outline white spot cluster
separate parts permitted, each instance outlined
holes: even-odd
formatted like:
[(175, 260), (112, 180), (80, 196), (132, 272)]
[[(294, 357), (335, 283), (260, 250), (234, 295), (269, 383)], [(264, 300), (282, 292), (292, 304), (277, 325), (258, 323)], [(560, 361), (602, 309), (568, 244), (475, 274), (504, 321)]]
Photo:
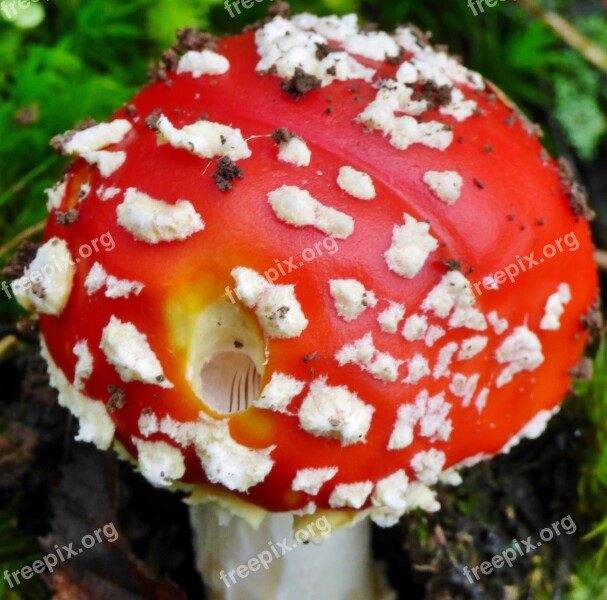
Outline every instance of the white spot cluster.
[(487, 320), (492, 326), (496, 334), (500, 335), (508, 329), (509, 325), (508, 320), (504, 318), (500, 318), (496, 311), (492, 311), (487, 314)]
[(443, 392), (430, 398), (428, 391), (422, 390), (417, 396), (414, 404), (406, 404), (399, 407), (396, 421), (388, 445), (388, 450), (398, 450), (406, 448), (414, 441), (415, 429), (419, 425), (419, 435), (428, 438), (433, 442), (438, 441), (449, 441), (453, 427), (452, 422), (448, 417), (452, 405), (445, 401)]
[[(370, 128), (381, 130), (396, 148), (405, 149), (416, 142), (443, 151), (453, 142), (453, 129), (435, 121), (414, 119), (430, 109), (427, 99), (413, 100), (414, 88), (408, 86), (418, 81), (433, 81), (438, 86), (448, 86), (452, 93), (449, 105), (439, 107), (441, 113), (461, 121), (472, 116), (477, 107), (476, 101), (466, 99), (462, 91), (453, 85), (457, 83), (481, 90), (485, 88), (482, 77), (459, 64), (444, 52), (438, 52), (417, 38), (410, 29), (400, 27), (394, 35), (379, 31), (359, 31), (356, 15), (318, 17), (305, 13), (288, 20), (278, 16), (256, 32), (257, 51), (261, 58), (256, 69), (262, 73), (271, 72), (285, 79), (293, 77), (297, 68), (319, 79), (324, 87), (335, 80), (362, 79), (370, 81), (377, 71), (363, 66), (348, 53), (378, 61), (400, 56), (402, 49), (414, 54), (411, 61), (400, 66), (395, 80), (382, 80), (376, 99), (357, 118)], [(342, 45), (342, 50), (336, 48), (323, 58), (317, 52), (319, 46), (326, 47), (329, 40)]]
[[(379, 90), (373, 102), (368, 105), (362, 115), (357, 118), (373, 129), (381, 129), (388, 128), (393, 130), (403, 123), (394, 113), (398, 112), (410, 116), (420, 116), (429, 108), (427, 100), (423, 99), (413, 100), (414, 88), (406, 84), (418, 81), (418, 71), (409, 63), (405, 63), (399, 67), (396, 76), (396, 81), (389, 79), (382, 80), (379, 84)], [(414, 123), (418, 122), (413, 118)]]
[(121, 193), (121, 189), (114, 187), (106, 187), (102, 185), (97, 188), (97, 195), (100, 200), (104, 202), (110, 200), (116, 196)]
[(109, 298), (121, 298), (123, 297), (128, 298), (132, 294), (138, 296), (145, 286), (140, 282), (123, 279), (119, 280), (110, 274), (105, 282), (106, 288), (105, 296)]
[(425, 485), (432, 485), (436, 484), (446, 461), (446, 455), (442, 452), (433, 448), (428, 451), (424, 451), (420, 452), (414, 456), (410, 463), (419, 481)]
[[(236, 442), (231, 436), (227, 420), (214, 420), (204, 413), (200, 413), (198, 421), (181, 423), (166, 416), (158, 425), (160, 431), (184, 448), (194, 447), (207, 477), (213, 483), (219, 483), (229, 489), (244, 492), (265, 480), (274, 464), (271, 454), (275, 447), (273, 446), (259, 450), (249, 448)], [(147, 430), (152, 434), (157, 432), (151, 428)]]
[(376, 192), (373, 181), (368, 174), (357, 170), (349, 166), (343, 166), (340, 169), (337, 181), (339, 187), (348, 194), (360, 200), (371, 200), (376, 197)]
[(68, 409), (79, 421), (79, 431), (75, 439), (79, 441), (94, 443), (100, 449), (107, 450), (110, 446), (114, 437), (115, 426), (103, 403), (87, 397), (70, 384), (61, 370), (54, 362), (43, 339), (41, 345), (41, 354), (47, 363), (50, 383), (58, 392), (58, 401), (60, 405)]
[(446, 335), (446, 331), (442, 327), (435, 325), (431, 325), (428, 329), (424, 339), (425, 342), (428, 347), (432, 347), (439, 339)]
[[(419, 121), (415, 118), (421, 115), (431, 107), (426, 99), (413, 100), (414, 88), (409, 86), (419, 81), (433, 81), (437, 87), (446, 86), (451, 90), (451, 97), (448, 104), (440, 107), (439, 112), (444, 115), (453, 117), (459, 122), (472, 116), (477, 108), (476, 101), (466, 99), (462, 91), (453, 85), (457, 83), (480, 90), (484, 89), (484, 84), (481, 76), (465, 68), (444, 52), (439, 52), (417, 39), (410, 29), (400, 27), (392, 38), (400, 47), (413, 54), (411, 60), (402, 64), (397, 71), (396, 80), (384, 80), (375, 99), (365, 109), (357, 119), (371, 129), (377, 129), (390, 138), (390, 143), (400, 149), (407, 149), (411, 144), (420, 143), (439, 150), (444, 150), (452, 143), (453, 133), (451, 128), (434, 121)], [(365, 35), (367, 43), (375, 43), (376, 48), (368, 52), (380, 57), (384, 49), (385, 34)], [(361, 42), (356, 38), (352, 38), (352, 51)]]
[(66, 241), (54, 236), (39, 248), (34, 259), (25, 270), (23, 276), (11, 283), (11, 287), (19, 304), (27, 310), (53, 315), (61, 314), (67, 303), (72, 290), (75, 267)]
[(127, 382), (134, 381), (158, 385), (164, 388), (172, 388), (173, 384), (165, 378), (160, 362), (148, 343), (147, 336), (139, 331), (132, 323), (123, 322), (113, 316), (103, 330), (100, 347), (104, 353), (109, 363), (114, 366), (123, 381)]
[(120, 143), (132, 129), (131, 123), (127, 120), (123, 119), (118, 119), (111, 122), (98, 124), (84, 130), (76, 132), (73, 136), (63, 147), (63, 151), (67, 154), (79, 156), (98, 151), (110, 145)]
[(366, 502), (373, 489), (373, 483), (368, 481), (347, 484), (337, 484), (329, 497), (329, 505), (333, 508), (339, 508), (348, 507), (356, 509), (360, 509)]
[(148, 437), (153, 434), (158, 432), (160, 428), (158, 417), (151, 411), (143, 411), (140, 416), (138, 420), (138, 427), (140, 432), (144, 437)]
[(286, 374), (275, 372), (272, 376), (271, 380), (266, 384), (258, 398), (253, 401), (253, 405), (260, 408), (286, 413), (288, 406), (294, 398), (302, 392), (306, 384)]
[(387, 333), (396, 333), (398, 329), (398, 326), (404, 317), (405, 313), (405, 306), (401, 304), (390, 301), (390, 305), (378, 315), (378, 322), (382, 330)]
[(420, 74), (420, 79), (429, 81), (433, 81), (439, 86), (445, 85), (452, 86), (454, 82), (465, 85), (478, 91), (486, 89), (481, 75), (468, 69), (459, 63), (445, 52), (435, 50), (429, 46), (425, 46), (421, 51), (416, 53), (411, 62), (417, 69)]
[(477, 374), (466, 376), (460, 373), (457, 373), (453, 375), (449, 388), (454, 395), (462, 398), (462, 404), (464, 407), (468, 407), (476, 390), (480, 376)]
[(99, 262), (95, 262), (86, 277), (84, 284), (87, 290), (87, 294), (91, 295), (102, 289), (106, 282), (108, 275), (104, 268)]
[(139, 467), (143, 476), (152, 484), (158, 487), (168, 487), (172, 485), (174, 481), (182, 478), (185, 473), (185, 460), (181, 450), (165, 442), (161, 441), (150, 442), (133, 437), (133, 442), (137, 448)]
[(92, 295), (106, 286), (105, 296), (109, 298), (127, 298), (132, 294), (138, 296), (145, 286), (140, 282), (123, 279), (119, 280), (114, 276), (108, 274), (100, 263), (95, 262), (88, 274), (84, 282), (87, 290), (87, 294)]
[(479, 413), (483, 411), (486, 406), (488, 399), (490, 391), (487, 387), (481, 389), (475, 401), (475, 405)]
[(436, 363), (433, 370), (433, 377), (438, 380), (442, 377), (448, 377), (450, 374), (450, 365), (454, 356), (458, 349), (458, 344), (455, 342), (449, 342), (443, 347), (439, 351)]
[(67, 185), (67, 180), (63, 179), (62, 181), (58, 182), (51, 188), (45, 190), (47, 197), (47, 209), (49, 212), (54, 209), (57, 210), (60, 208), (65, 197)]
[(307, 31), (311, 30), (328, 39), (343, 43), (350, 37), (359, 32), (357, 14), (349, 14), (341, 17), (334, 15), (319, 17), (310, 13), (300, 13), (292, 17), (291, 21), (300, 28)]
[(457, 356), (457, 360), (467, 360), (472, 358), (484, 350), (488, 343), (488, 338), (484, 336), (474, 336), (463, 341)]
[(414, 144), (421, 144), (430, 148), (443, 151), (451, 145), (454, 135), (451, 127), (436, 121), (418, 121), (413, 115), (420, 115), (428, 109), (426, 100), (412, 100), (413, 89), (402, 83), (391, 80), (383, 83), (376, 97), (356, 119), (370, 129), (381, 131), (385, 136), (389, 136), (390, 143), (399, 150), (404, 150)]
[(204, 222), (191, 203), (186, 200), (180, 200), (173, 204), (169, 204), (161, 200), (157, 200), (133, 188), (128, 188), (123, 202), (117, 206), (118, 224), (131, 233), (136, 239), (151, 244), (174, 241), (183, 240), (204, 229)]
[(287, 20), (279, 16), (257, 30), (255, 37), (258, 53), (261, 58), (256, 68), (260, 72), (274, 72), (280, 77), (286, 79), (293, 77), (297, 68), (301, 68), (305, 73), (317, 77), (324, 87), (336, 80), (341, 81), (356, 79), (371, 80), (375, 74), (375, 70), (363, 66), (346, 52), (333, 52), (320, 59), (318, 55), (318, 46), (325, 46), (329, 39), (343, 42), (358, 31), (355, 15), (348, 15), (342, 18), (330, 17), (319, 19), (309, 14), (302, 14)]
[(97, 165), (102, 176), (102, 177), (107, 178), (120, 168), (125, 162), (127, 157), (126, 152), (122, 151), (112, 152), (101, 150), (100, 151), (90, 152), (82, 154), (82, 157), (91, 165)]
[(445, 106), (440, 107), (439, 112), (444, 115), (452, 116), (459, 122), (466, 120), (474, 114), (478, 106), (476, 102), (472, 100), (467, 100), (461, 90), (457, 88), (453, 88), (451, 92), (451, 101)]
[(520, 326), (515, 328), (512, 334), (504, 340), (496, 352), (496, 358), (500, 364), (506, 364), (506, 366), (499, 375), (496, 382), (496, 386), (500, 388), (512, 381), (514, 375), (526, 370), (531, 371), (535, 370), (543, 363), (544, 359), (541, 342), (536, 335), (525, 326)]
[(406, 321), (402, 331), (402, 334), (405, 339), (410, 342), (423, 338), (426, 334), (428, 329), (428, 324), (427, 317), (417, 314), (412, 314)]
[(365, 403), (354, 393), (344, 386), (331, 386), (326, 384), (326, 378), (321, 378), (314, 381), (311, 385), (309, 391), (302, 404), (299, 413), (299, 421), (302, 428), (316, 436), (332, 437), (340, 440), (343, 446), (364, 442), (369, 429), (375, 408)]
[(396, 359), (388, 353), (378, 351), (374, 344), (372, 333), (367, 333), (364, 337), (352, 343), (345, 346), (337, 352), (336, 359), (339, 365), (354, 364), (381, 381), (392, 382), (396, 380), (398, 376), (398, 370), (403, 361)]
[(347, 37), (344, 43), (344, 47), (348, 52), (359, 55), (371, 60), (379, 61), (383, 61), (389, 58), (393, 58), (398, 56), (401, 49), (393, 37), (382, 31), (370, 31), (368, 32), (360, 32)]
[(311, 495), (317, 495), (319, 492), (323, 484), (332, 479), (338, 472), (338, 467), (330, 467), (328, 468), (311, 468), (299, 470), (296, 475), (292, 483), (292, 490), (297, 491), (302, 491)]
[(487, 323), (485, 317), (482, 312), (474, 308), (468, 307), (459, 307), (458, 305), (455, 309), (448, 323), (451, 328), (467, 328), (472, 330), (483, 331), (487, 330)]
[(483, 314), (472, 306), (476, 303), (469, 281), (458, 270), (453, 270), (444, 275), (441, 280), (430, 292), (422, 304), (422, 310), (433, 313), (439, 318), (447, 318), (453, 310), (453, 313), (448, 323), (451, 328), (462, 327), (482, 331), (487, 328), (486, 320)]
[(415, 277), (422, 269), (429, 255), (438, 248), (438, 240), (429, 233), (430, 225), (425, 222), (418, 222), (413, 216), (404, 213), (405, 225), (401, 226), (395, 226), (393, 230), (391, 247), (386, 252), (384, 256), (389, 269), (399, 275), (408, 279)]
[(267, 335), (274, 338), (298, 338), (308, 325), (308, 321), (303, 312), (300, 304), (296, 297), (294, 285), (277, 285), (271, 284), (254, 270), (244, 267), (238, 267), (232, 270), (231, 274), (236, 284), (236, 292), (246, 306), (255, 310), (261, 326)]
[(437, 512), (440, 508), (440, 504), (436, 498), (436, 492), (432, 490), (421, 482), (415, 481), (410, 484), (407, 494), (408, 509), (413, 510), (419, 508), (427, 512)]
[(427, 43), (420, 38), (410, 27), (400, 26), (395, 31), (394, 38), (400, 46), (406, 51), (415, 54), (419, 53), (427, 47)]
[(339, 239), (346, 239), (354, 232), (354, 219), (346, 214), (330, 207), (324, 205), (312, 197), (309, 192), (298, 187), (284, 185), (268, 194), (268, 200), (274, 212), (279, 220), (296, 227), (312, 226), (326, 234)]
[(202, 158), (211, 159), (215, 157), (230, 157), (233, 161), (249, 158), (252, 153), (239, 129), (205, 120), (199, 120), (180, 129), (175, 127), (165, 115), (160, 115), (156, 125), (158, 133), (159, 143), (168, 143), (175, 148), (184, 149)]
[(297, 136), (294, 136), (286, 142), (281, 143), (279, 147), (278, 157), (281, 161), (292, 164), (299, 167), (309, 166), (311, 161), (311, 151), (303, 139)]
[(460, 474), (455, 468), (451, 467), (440, 474), (439, 478), (439, 482), (451, 486), (458, 486), (462, 484), (463, 480)]
[(81, 340), (74, 345), (73, 352), (78, 358), (75, 366), (74, 381), (74, 387), (81, 392), (84, 387), (84, 381), (90, 377), (93, 371), (94, 361), (91, 353), (85, 340)]
[(372, 291), (366, 290), (363, 284), (355, 279), (335, 279), (329, 281), (330, 294), (334, 300), (336, 309), (341, 318), (347, 321), (352, 321), (356, 319), (369, 307), (374, 307), (377, 303), (377, 299), (375, 295)]
[(374, 508), (371, 513), (371, 517), (375, 523), (383, 527), (388, 527), (396, 524), (401, 516), (406, 512), (408, 505), (407, 495), (409, 488), (409, 481), (405, 471), (402, 469), (378, 481), (375, 486), (371, 500)]
[(560, 318), (565, 310), (565, 306), (570, 302), (572, 297), (570, 288), (568, 284), (563, 283), (558, 286), (557, 292), (549, 296), (545, 306), (544, 315), (540, 323), (540, 329), (545, 330), (551, 330), (555, 331), (560, 329)]
[[(416, 68), (409, 62), (403, 62), (399, 67), (396, 74), (396, 82), (403, 84), (409, 84), (416, 83), (419, 79), (419, 74)], [(417, 109), (424, 107), (427, 107), (427, 102), (422, 103), (419, 100), (420, 104), (410, 104), (407, 108), (413, 108), (413, 114), (417, 113)], [(411, 103), (410, 95), (407, 102)]]
[(402, 380), (403, 383), (408, 384), (414, 384), (424, 377), (431, 373), (427, 360), (422, 354), (415, 354), (412, 358), (407, 361), (408, 370), (408, 374), (406, 378)]
[(437, 197), (448, 205), (453, 205), (460, 197), (463, 184), (463, 180), (459, 173), (452, 171), (446, 171), (442, 172), (436, 171), (427, 171), (422, 178), (424, 182)]
[(188, 51), (180, 58), (177, 69), (177, 74), (186, 73), (191, 73), (193, 78), (198, 78), (204, 75), (221, 75), (226, 73), (230, 68), (230, 64), (227, 58), (217, 53), (207, 49), (200, 51)]

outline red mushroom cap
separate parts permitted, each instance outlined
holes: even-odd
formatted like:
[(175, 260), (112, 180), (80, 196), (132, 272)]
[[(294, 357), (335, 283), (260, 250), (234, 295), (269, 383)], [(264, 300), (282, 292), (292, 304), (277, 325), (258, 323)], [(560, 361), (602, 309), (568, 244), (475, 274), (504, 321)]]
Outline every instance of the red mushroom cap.
[(78, 156), (64, 182), (51, 192), (46, 242), (29, 271), (55, 264), (54, 274), (19, 293), (25, 305), (40, 310), (45, 352), (60, 401), (81, 419), (80, 438), (106, 448), (116, 439), (138, 460), (143, 473), (158, 486), (177, 482), (228, 491), (243, 500), (272, 511), (370, 508), (378, 523), (391, 524), (408, 507), (438, 508), (430, 489), (448, 468), (494, 455), (524, 436), (537, 436), (564, 397), (589, 336), (581, 319), (591, 308), (598, 292), (590, 230), (580, 208), (579, 190), (541, 147), (537, 133), (497, 90), (404, 27), (392, 35), (359, 31), (352, 16), (322, 18), (301, 14), (290, 21), (278, 16), (256, 31), (221, 40), (212, 51), (208, 36), (193, 36), (166, 60), (161, 80), (143, 90), (110, 121), (57, 139), (64, 152)]

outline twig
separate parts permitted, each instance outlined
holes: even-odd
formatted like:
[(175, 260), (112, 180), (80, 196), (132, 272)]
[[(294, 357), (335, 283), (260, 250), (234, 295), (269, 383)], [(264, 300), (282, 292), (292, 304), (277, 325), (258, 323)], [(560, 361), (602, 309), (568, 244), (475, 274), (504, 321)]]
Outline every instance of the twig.
[(594, 253), (596, 262), (600, 270), (607, 271), (607, 251), (599, 249), (595, 249), (595, 255)]
[(23, 177), (4, 193), (0, 195), (0, 207), (7, 203), (13, 195), (19, 191), (27, 184), (39, 175), (47, 170), (52, 165), (61, 159), (57, 156), (52, 156), (23, 176)]
[(4, 256), (8, 252), (19, 245), (23, 241), (43, 231), (46, 224), (46, 220), (37, 223), (29, 227), (20, 233), (0, 248), (0, 257)]
[(577, 51), (588, 61), (607, 74), (607, 53), (594, 42), (583, 34), (570, 22), (554, 12), (545, 9), (536, 4), (535, 0), (518, 0), (520, 5), (528, 12), (537, 17), (553, 31), (558, 36), (573, 49)]
[(17, 342), (17, 338), (13, 335), (9, 335), (0, 340), (0, 360), (3, 360), (6, 354), (14, 347)]

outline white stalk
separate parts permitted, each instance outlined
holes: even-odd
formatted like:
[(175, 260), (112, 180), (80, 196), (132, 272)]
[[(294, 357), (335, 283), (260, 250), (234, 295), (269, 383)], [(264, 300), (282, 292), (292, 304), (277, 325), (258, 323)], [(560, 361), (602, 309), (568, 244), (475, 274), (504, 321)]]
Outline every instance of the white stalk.
[[(209, 600), (316, 600), (320, 598), (335, 600), (394, 600), (395, 594), (387, 588), (382, 571), (372, 563), (370, 543), (370, 523), (368, 517), (354, 525), (331, 532), (324, 540), (305, 543), (298, 541), (310, 535), (310, 529), (301, 529), (294, 533), (292, 516), (284, 513), (276, 514), (268, 513), (257, 529), (240, 517), (230, 516), (224, 511), (209, 505), (197, 505), (190, 508), (197, 566), (203, 576)], [(320, 517), (307, 526), (320, 535), (329, 532), (330, 527), (326, 517)]]

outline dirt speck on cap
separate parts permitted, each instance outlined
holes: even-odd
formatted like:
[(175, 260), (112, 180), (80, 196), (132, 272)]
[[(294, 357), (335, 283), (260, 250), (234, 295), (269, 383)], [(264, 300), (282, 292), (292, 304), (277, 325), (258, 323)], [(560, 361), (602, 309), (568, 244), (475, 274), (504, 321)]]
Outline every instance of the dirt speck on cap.
[(288, 142), (296, 136), (296, 135), (284, 127), (280, 127), (272, 133), (271, 138), (276, 144), (280, 145)]
[(116, 387), (111, 385), (112, 386), (108, 386), (108, 390), (111, 394), (107, 404), (108, 410), (111, 412), (115, 412), (123, 408), (126, 404), (126, 395), (124, 389), (120, 387)]
[(65, 212), (57, 211), (55, 212), (56, 220), (56, 224), (64, 226), (69, 226), (79, 220), (79, 210), (72, 208)]
[(323, 43), (316, 43), (317, 50), (316, 51), (316, 57), (318, 60), (322, 60), (332, 53), (336, 51), (336, 50), (332, 48), (329, 44)]
[(420, 88), (413, 96), (413, 100), (418, 100), (423, 99), (427, 101), (429, 110), (430, 110), (438, 106), (445, 106), (451, 103), (452, 97), (452, 87), (448, 85), (439, 85), (431, 79), (423, 83)]
[(157, 125), (161, 115), (161, 108), (155, 108), (145, 119), (145, 126), (152, 130), (157, 130)]
[(218, 162), (213, 178), (215, 181), (218, 189), (223, 192), (228, 191), (232, 189), (232, 183), (238, 178), (242, 179), (245, 176), (242, 170), (230, 157), (222, 157)]
[(291, 79), (282, 81), (281, 84), (281, 89), (296, 100), (298, 100), (306, 94), (321, 87), (321, 80), (316, 77), (316, 76), (305, 73), (300, 67), (296, 67), (294, 76)]

